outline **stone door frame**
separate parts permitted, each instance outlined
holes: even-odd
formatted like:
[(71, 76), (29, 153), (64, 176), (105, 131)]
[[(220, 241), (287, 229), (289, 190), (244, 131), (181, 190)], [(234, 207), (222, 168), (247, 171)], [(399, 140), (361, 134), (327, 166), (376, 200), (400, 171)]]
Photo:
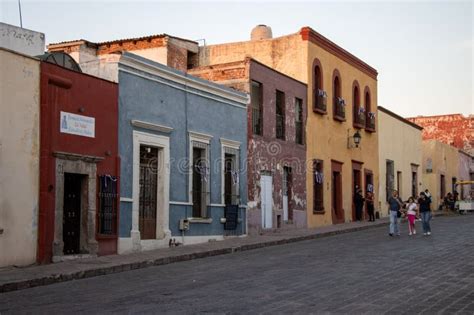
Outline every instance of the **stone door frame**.
[[(97, 164), (105, 158), (62, 152), (54, 152), (56, 172), (55, 213), (53, 251), (53, 261), (61, 260), (61, 257), (65, 257), (64, 252), (63, 232), (64, 194), (64, 173), (70, 173), (74, 174), (85, 175), (85, 179), (83, 180), (81, 190), (83, 194), (81, 197), (81, 228), (80, 247), (81, 253), (88, 254), (91, 256), (97, 256), (98, 250), (98, 242), (96, 239), (96, 217), (97, 211), (96, 207), (97, 189)], [(86, 215), (87, 219), (86, 224), (83, 224), (83, 216)]]

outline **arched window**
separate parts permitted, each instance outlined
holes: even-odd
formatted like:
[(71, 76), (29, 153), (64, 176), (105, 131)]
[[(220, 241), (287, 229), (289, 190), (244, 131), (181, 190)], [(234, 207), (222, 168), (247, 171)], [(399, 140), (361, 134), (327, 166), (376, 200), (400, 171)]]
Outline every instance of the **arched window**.
[(333, 73), (333, 118), (340, 121), (344, 121), (345, 119), (345, 102), (341, 94), (341, 78), (338, 70), (336, 68)]
[(366, 118), (365, 128), (369, 131), (375, 131), (375, 113), (372, 109), (371, 104), (371, 95), (369, 87), (365, 87), (364, 94), (364, 98)]
[(365, 109), (360, 106), (360, 89), (357, 81), (356, 79), (353, 83), (352, 91), (353, 91), (352, 95), (352, 99), (353, 121), (353, 126), (356, 128), (364, 128), (365, 126)]
[(315, 113), (324, 114), (327, 112), (327, 95), (323, 88), (323, 82), (322, 67), (320, 61), (316, 58), (313, 63), (313, 110)]

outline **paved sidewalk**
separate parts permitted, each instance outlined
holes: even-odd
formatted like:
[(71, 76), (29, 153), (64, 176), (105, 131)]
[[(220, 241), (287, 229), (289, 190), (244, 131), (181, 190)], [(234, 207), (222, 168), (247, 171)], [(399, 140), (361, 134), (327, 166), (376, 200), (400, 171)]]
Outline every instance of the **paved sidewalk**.
[(80, 259), (45, 265), (37, 265), (20, 268), (13, 268), (0, 269), (0, 293), (67, 281), (92, 277), (171, 263), (219, 255), (284, 244), (362, 230), (388, 225), (388, 217), (373, 222), (353, 222), (314, 229), (282, 230), (267, 233), (263, 235), (231, 238), (226, 240), (194, 245), (174, 247), (125, 255), (113, 255), (94, 258)]

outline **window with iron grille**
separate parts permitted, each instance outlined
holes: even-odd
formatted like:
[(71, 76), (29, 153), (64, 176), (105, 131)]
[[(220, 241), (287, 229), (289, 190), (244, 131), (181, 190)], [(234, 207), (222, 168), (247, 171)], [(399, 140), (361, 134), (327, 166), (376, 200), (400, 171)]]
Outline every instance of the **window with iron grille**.
[(118, 201), (117, 178), (113, 176), (107, 175), (100, 175), (99, 178), (99, 190), (98, 195), (99, 199), (98, 224), (98, 234), (107, 235), (117, 235), (117, 205)]
[(285, 138), (285, 93), (277, 90), (276, 93), (276, 138), (284, 140)]
[(324, 211), (324, 207), (323, 192), (324, 185), (323, 164), (323, 160), (313, 160), (313, 194), (314, 192), (313, 199), (313, 212), (320, 212)]
[(262, 84), (253, 80), (251, 83), (251, 99), (252, 121), (252, 133), (256, 135), (262, 135), (263, 131), (263, 91)]
[(206, 218), (211, 217), (207, 207), (210, 205), (210, 190), (211, 170), (209, 160), (209, 145), (198, 141), (192, 141), (192, 155), (191, 159), (192, 163), (192, 191), (193, 213), (193, 217), (202, 218)]
[(302, 99), (298, 98), (295, 98), (295, 131), (296, 133), (295, 138), (295, 142), (298, 144), (303, 144), (303, 115), (303, 103)]

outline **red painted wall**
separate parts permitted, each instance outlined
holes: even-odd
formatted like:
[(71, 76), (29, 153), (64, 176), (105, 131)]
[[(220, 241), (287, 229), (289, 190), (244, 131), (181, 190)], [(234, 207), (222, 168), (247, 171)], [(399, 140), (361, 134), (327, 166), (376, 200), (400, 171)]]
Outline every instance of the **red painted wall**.
[[(108, 174), (119, 177), (120, 162), (118, 151), (118, 85), (95, 77), (69, 70), (46, 62), (41, 62), (41, 98), (40, 121), (41, 126), (40, 145), (40, 195), (38, 253), (37, 257), (38, 263), (47, 263), (51, 261), (52, 255), (52, 246), (54, 238), (55, 190), (56, 177), (55, 172), (55, 159), (52, 153), (56, 151), (101, 157), (105, 159), (97, 164), (97, 175)], [(60, 111), (87, 116), (95, 118), (95, 138), (60, 133)], [(117, 236), (105, 238), (97, 238), (99, 245), (99, 255), (117, 253)]]

